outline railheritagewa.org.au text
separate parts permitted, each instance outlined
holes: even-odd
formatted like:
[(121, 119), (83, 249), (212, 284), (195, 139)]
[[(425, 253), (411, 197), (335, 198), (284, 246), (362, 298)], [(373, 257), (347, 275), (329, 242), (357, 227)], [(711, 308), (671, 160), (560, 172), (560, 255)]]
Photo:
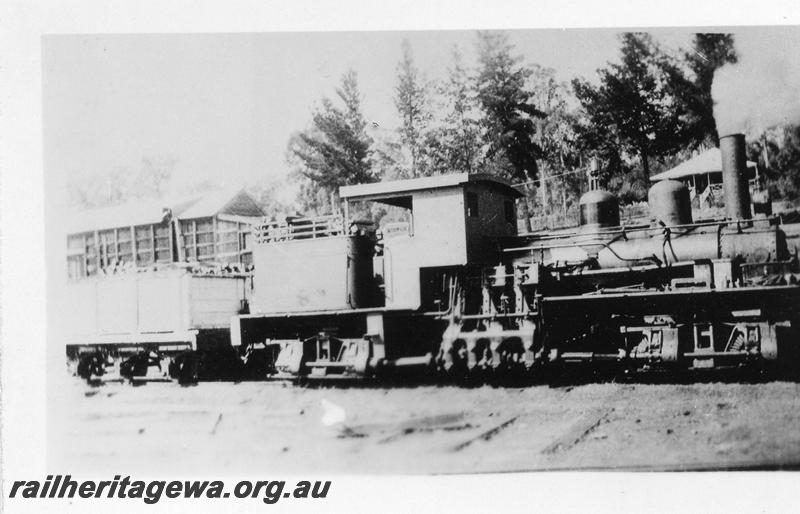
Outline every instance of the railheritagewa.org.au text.
[(231, 487), (221, 480), (132, 480), (130, 476), (115, 475), (112, 480), (99, 481), (93, 480), (78, 481), (67, 475), (47, 475), (45, 481), (31, 480), (13, 481), (9, 493), (9, 499), (87, 499), (98, 498), (140, 500), (147, 504), (154, 504), (164, 499), (209, 499), (242, 498), (259, 499), (267, 504), (273, 504), (283, 499), (324, 499), (329, 495), (332, 481), (299, 481), (293, 484), (277, 480), (241, 480)]

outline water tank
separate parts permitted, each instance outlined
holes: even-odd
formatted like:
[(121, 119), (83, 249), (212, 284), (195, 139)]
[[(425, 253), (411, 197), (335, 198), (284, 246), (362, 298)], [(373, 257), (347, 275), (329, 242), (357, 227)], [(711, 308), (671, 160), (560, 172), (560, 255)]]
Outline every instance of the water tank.
[(586, 193), (581, 197), (579, 202), (580, 212), (580, 224), (583, 229), (593, 229), (619, 226), (620, 219), (618, 202), (615, 196), (608, 192), (603, 190), (594, 190)]
[(648, 195), (648, 200), (651, 217), (657, 222), (662, 222), (668, 226), (683, 225), (692, 223), (692, 212), (689, 191), (687, 187), (679, 181), (673, 180), (664, 180), (658, 182), (650, 188)]

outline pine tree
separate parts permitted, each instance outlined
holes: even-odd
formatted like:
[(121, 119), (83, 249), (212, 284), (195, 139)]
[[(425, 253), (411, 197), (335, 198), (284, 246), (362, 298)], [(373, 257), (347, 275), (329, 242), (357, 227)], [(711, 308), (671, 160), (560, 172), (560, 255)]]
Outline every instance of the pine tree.
[(428, 174), (423, 159), (425, 140), (425, 132), (432, 117), (428, 101), (428, 88), (425, 81), (414, 64), (411, 46), (407, 39), (402, 42), (403, 57), (397, 68), (397, 84), (395, 88), (394, 102), (402, 122), (399, 132), (401, 142), (410, 154), (410, 163), (409, 176), (413, 177)]
[[(463, 58), (457, 46), (452, 49), (452, 66), (447, 69), (447, 78), (440, 88), (440, 95), (443, 100), (442, 108), (444, 115), (435, 135), (439, 146), (433, 166), (440, 173), (473, 173), (479, 171), (481, 156), (481, 123), (474, 85), (463, 62)], [(428, 147), (434, 147), (433, 143), (429, 142)]]
[(477, 78), (477, 97), (484, 113), (484, 136), (488, 145), (487, 156), (494, 164), (495, 171), (515, 179), (535, 179), (537, 172), (537, 158), (541, 156), (541, 150), (532, 138), (535, 132), (534, 119), (543, 116), (542, 112), (532, 104), (532, 92), (526, 89), (526, 81), (532, 73), (531, 69), (520, 64), (521, 58), (511, 56), (512, 47), (504, 33), (478, 32), (478, 56), (479, 68)]
[(575, 203), (580, 192), (581, 175), (573, 171), (579, 166), (580, 158), (576, 144), (577, 136), (575, 129), (577, 118), (568, 105), (569, 91), (567, 85), (556, 81), (554, 70), (534, 65), (532, 74), (529, 81), (535, 103), (546, 115), (536, 119), (534, 141), (542, 149), (542, 156), (539, 162), (539, 195), (546, 215), (554, 205), (565, 215), (569, 204)]
[[(526, 81), (532, 73), (531, 69), (520, 64), (521, 58), (511, 56), (512, 47), (505, 34), (493, 32), (478, 32), (478, 52), (477, 97), (483, 112), (483, 131), (486, 148), (486, 170), (517, 181), (531, 181), (536, 179), (538, 172), (537, 160), (543, 153), (534, 140), (535, 128), (534, 120), (544, 115), (532, 102), (532, 93), (526, 87)], [(530, 216), (526, 198), (521, 204), (526, 227), (530, 231)], [(526, 187), (526, 197), (530, 197), (530, 188)]]
[(288, 157), (298, 173), (310, 181), (310, 185), (304, 189), (307, 193), (304, 197), (307, 208), (320, 210), (331, 194), (338, 195), (338, 188), (343, 185), (372, 182), (377, 179), (370, 165), (370, 146), (372, 141), (366, 131), (366, 123), (361, 110), (361, 98), (358, 87), (357, 74), (351, 70), (343, 75), (340, 87), (335, 90), (342, 106), (337, 106), (328, 98), (323, 98), (320, 106), (313, 114), (311, 128), (295, 135), (289, 142)]

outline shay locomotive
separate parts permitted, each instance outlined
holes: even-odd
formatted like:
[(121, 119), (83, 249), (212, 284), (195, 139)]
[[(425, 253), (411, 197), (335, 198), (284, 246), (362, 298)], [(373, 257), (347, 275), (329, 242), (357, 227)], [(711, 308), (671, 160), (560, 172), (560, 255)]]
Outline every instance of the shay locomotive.
[[(693, 221), (687, 188), (677, 181), (658, 182), (649, 193), (652, 224), (620, 226), (618, 204), (611, 194), (595, 188), (580, 199), (581, 225), (577, 230), (518, 236), (514, 201), (522, 195), (505, 180), (478, 174), (464, 174), (341, 187), (345, 218), (310, 219), (301, 224), (267, 224), (259, 227), (260, 244), (254, 251), (256, 297), (251, 301), (251, 313), (233, 318), (231, 333), (233, 344), (249, 355), (258, 349), (268, 354), (269, 371), (280, 377), (373, 377), (407, 368), (424, 368), (455, 377), (475, 376), (540, 375), (575, 364), (626, 371), (795, 366), (800, 292), (797, 255), (790, 250), (785, 229), (770, 217), (753, 218), (745, 168), (743, 135), (731, 135), (721, 139), (726, 219)], [(376, 202), (406, 209), (408, 222), (385, 228), (381, 239), (347, 217), (356, 202)]]
[[(377, 378), (416, 370), (455, 378), (550, 377), (566, 368), (628, 372), (648, 370), (672, 371), (730, 368), (796, 368), (800, 303), (797, 254), (789, 240), (795, 232), (770, 216), (753, 217), (745, 172), (744, 137), (736, 134), (721, 138), (726, 218), (693, 221), (688, 189), (677, 181), (658, 182), (649, 193), (651, 223), (621, 225), (616, 198), (595, 187), (580, 199), (580, 225), (577, 229), (518, 235), (515, 202), (522, 194), (505, 180), (483, 174), (460, 174), (341, 187), (342, 213), (331, 216), (257, 225), (247, 313), (232, 316), (230, 342), (250, 375), (300, 379)], [(376, 203), (402, 210), (406, 221), (384, 225), (379, 231), (355, 219), (356, 204)], [(190, 350), (171, 361), (172, 374), (186, 380), (197, 376), (198, 354)]]

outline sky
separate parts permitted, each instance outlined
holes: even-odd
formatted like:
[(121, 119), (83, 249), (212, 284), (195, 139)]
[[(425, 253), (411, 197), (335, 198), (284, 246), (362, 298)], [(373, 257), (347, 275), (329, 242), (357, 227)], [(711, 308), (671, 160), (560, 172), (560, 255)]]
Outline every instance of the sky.
[[(417, 66), (429, 79), (444, 78), (454, 44), (459, 46), (468, 64), (474, 59), (475, 31), (381, 32), (130, 35), (70, 35), (46, 36), (43, 41), (44, 152), (46, 173), (67, 181), (76, 176), (101, 174), (121, 168), (139, 170), (143, 158), (171, 157), (175, 160), (173, 189), (180, 189), (184, 183), (210, 180), (230, 188), (265, 177), (281, 180), (288, 171), (285, 161), (286, 146), (291, 133), (309, 127), (312, 111), (323, 96), (332, 96), (342, 74), (351, 67), (358, 73), (365, 117), (388, 131), (398, 125), (392, 97), (402, 40), (409, 39)], [(560, 80), (567, 81), (578, 76), (593, 80), (597, 69), (618, 58), (618, 29), (542, 29), (508, 31), (516, 52), (527, 62), (553, 68)], [(653, 34), (664, 47), (674, 50), (688, 45), (691, 29), (659, 29)]]

